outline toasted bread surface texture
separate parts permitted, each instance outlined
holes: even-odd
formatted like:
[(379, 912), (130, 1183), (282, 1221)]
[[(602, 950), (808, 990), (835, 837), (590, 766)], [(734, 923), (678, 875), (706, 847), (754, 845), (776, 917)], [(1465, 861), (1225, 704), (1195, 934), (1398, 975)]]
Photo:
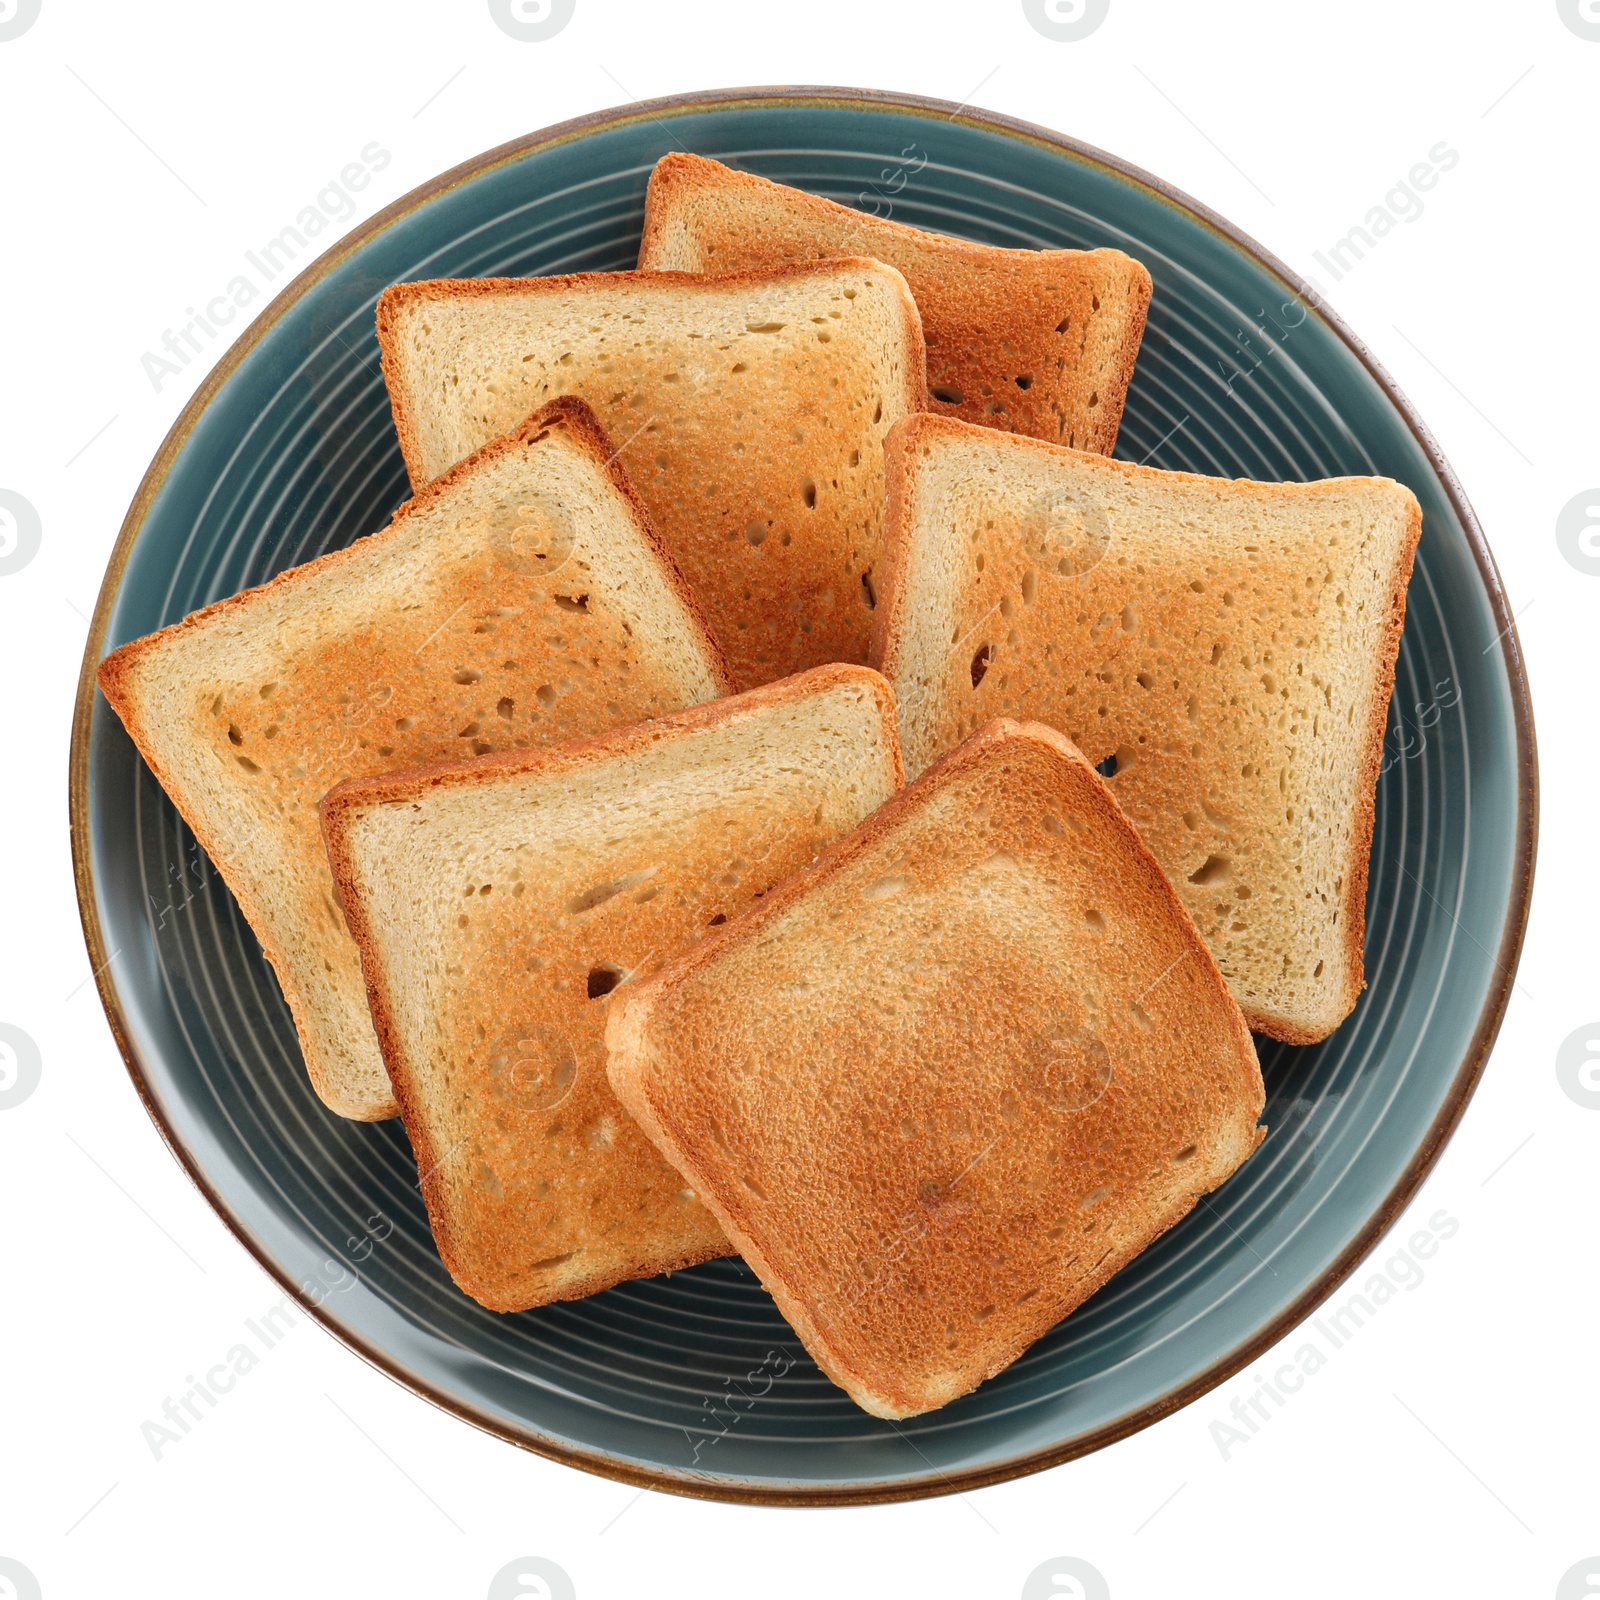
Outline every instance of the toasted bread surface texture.
[(883, 601), (872, 659), (896, 685), (907, 768), (913, 774), (995, 714), (1035, 717), (1065, 732), (1107, 773), (1118, 800), (1177, 887), (1255, 1030), (1301, 1044), (1325, 1037), (1353, 1008), (1363, 985), (1364, 910), (1376, 777), (1421, 512), (1411, 491), (1388, 479), (1352, 478), (1275, 485), (1134, 467), (934, 418), (904, 426), (889, 442), (890, 514)]
[(930, 411), (1109, 455), (1115, 442), (1150, 300), (1152, 280), (1143, 265), (1117, 250), (1026, 250), (980, 245), (875, 216), (691, 153), (673, 152), (657, 162), (648, 187), (640, 267), (710, 273), (846, 254), (873, 256), (900, 269), (917, 299), (926, 339)]
[(336, 901), (318, 824), (317, 801), (339, 778), (465, 754), (561, 740), (712, 699), (732, 688), (725, 663), (694, 600), (614, 462), (613, 447), (587, 406), (567, 398), (544, 408), (514, 433), (493, 442), (402, 506), (385, 529), (118, 649), (101, 663), (98, 682), (154, 772), (233, 892), (282, 984), (315, 1090), (333, 1111), (364, 1120), (392, 1116), (396, 1108), (368, 1013), (358, 957)]
[(1054, 729), (996, 719), (758, 907), (624, 995), (608, 1019), (609, 1076), (619, 1098), (706, 1202), (825, 1372), (870, 1413), (896, 1419), (943, 1405), (1000, 1371), (1232, 1172), (1259, 1143), (1263, 1086), (1246, 1024), (1180, 902), (1087, 761)]
[(729, 1252), (726, 1235), (616, 1101), (605, 1078), (605, 1015), (633, 984), (750, 904), (886, 800), (901, 780), (891, 691), (868, 668), (822, 667), (734, 698), (566, 746), (344, 783), (323, 800), (324, 828), (343, 903), (363, 959), (374, 1018), (416, 1155), (436, 1240), (457, 1284), (491, 1309), (514, 1311)]
[(590, 400), (616, 441), (623, 462), (707, 612), (743, 688), (831, 660), (865, 661), (883, 516), (882, 440), (893, 422), (925, 403), (924, 357), (916, 305), (899, 273), (874, 261), (841, 260), (710, 278), (683, 274), (607, 273), (532, 279), (442, 280), (394, 286), (378, 302), (378, 331), (396, 424), (413, 483), (423, 483), (553, 394), (576, 393)]

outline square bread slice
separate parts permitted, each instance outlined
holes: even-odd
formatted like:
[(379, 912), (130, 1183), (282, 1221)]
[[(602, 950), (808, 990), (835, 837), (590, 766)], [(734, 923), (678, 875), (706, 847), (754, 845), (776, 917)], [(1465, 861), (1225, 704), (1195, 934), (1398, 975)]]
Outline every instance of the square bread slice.
[(1151, 299), (1151, 278), (1144, 265), (1117, 250), (1019, 249), (982, 245), (883, 219), (690, 153), (674, 152), (658, 161), (648, 185), (640, 268), (711, 273), (842, 255), (870, 255), (899, 269), (912, 289), (922, 317), (932, 412), (1107, 455), (1113, 450)]
[(422, 484), (550, 396), (571, 391), (590, 401), (617, 442), (630, 475), (704, 607), (743, 688), (832, 660), (863, 663), (871, 628), (884, 502), (882, 441), (891, 424), (925, 404), (924, 354), (916, 307), (901, 275), (875, 261), (839, 260), (710, 278), (676, 274), (604, 273), (533, 279), (444, 280), (396, 285), (378, 301), (378, 334), (397, 428), (412, 482)]
[(491, 443), (401, 507), (385, 529), (123, 646), (100, 663), (99, 686), (234, 895), (276, 973), (293, 1016), (313, 1087), (332, 1111), (368, 1121), (397, 1111), (368, 1012), (358, 956), (336, 903), (315, 807), (337, 779), (471, 753), (564, 740), (714, 698), (732, 690), (726, 665), (697, 605), (618, 466), (612, 445), (586, 405), (566, 398), (543, 408), (514, 433)]
[(885, 801), (901, 781), (892, 696), (885, 681), (864, 667), (826, 666), (730, 699), (573, 744), (343, 783), (323, 800), (324, 829), (343, 905), (362, 955), (373, 1015), (419, 1166), (435, 1239), (459, 1287), (493, 1310), (518, 1310), (729, 1253), (727, 1236), (613, 1098), (605, 1077), (605, 1015), (637, 976), (652, 971), (759, 898)]
[(1364, 911), (1376, 781), (1421, 512), (1409, 489), (1382, 477), (1269, 484), (1140, 468), (930, 417), (901, 427), (888, 446), (890, 499), (883, 596), (872, 659), (897, 687), (906, 764), (912, 775), (995, 714), (1034, 717), (1066, 732), (1109, 777), (1119, 802), (1176, 886), (1255, 1030), (1301, 1045), (1325, 1038), (1353, 1008), (1363, 986)]
[(1244, 1020), (1179, 899), (1085, 758), (1054, 729), (997, 718), (759, 906), (619, 998), (607, 1023), (608, 1073), (618, 1098), (704, 1200), (825, 1372), (871, 1414), (898, 1419), (946, 1404), (1004, 1368), (1233, 1172), (1261, 1140), (1262, 1079)]

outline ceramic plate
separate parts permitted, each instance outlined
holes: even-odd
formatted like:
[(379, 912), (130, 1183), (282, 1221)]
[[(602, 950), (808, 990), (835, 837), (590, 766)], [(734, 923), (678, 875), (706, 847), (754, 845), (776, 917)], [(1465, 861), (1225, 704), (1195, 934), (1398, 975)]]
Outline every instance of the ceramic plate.
[[(1392, 383), (1292, 274), (1218, 218), (1144, 173), (1047, 131), (936, 102), (831, 89), (697, 95), (591, 116), (492, 152), (408, 195), (320, 259), (271, 304), (187, 406), (140, 488), (111, 561), (87, 650), (72, 747), (72, 808), (79, 901), (104, 1003), (142, 1097), (175, 1152), (243, 1243), (340, 1338), (418, 1393), (519, 1444), (610, 1476), (683, 1492), (749, 1500), (840, 1501), (934, 1494), (1010, 1477), (1087, 1451), (1149, 1423), (1235, 1372), (1317, 1305), (1372, 1246), (1417, 1186), (1463, 1110), (1499, 1024), (1522, 936), (1531, 871), (1536, 798), (1532, 727), (1517, 640), (1484, 539), (1448, 467)], [(309, 1088), (284, 1000), (237, 908), (92, 684), (104, 651), (381, 526), (408, 492), (379, 369), (373, 302), (391, 282), (437, 276), (530, 275), (632, 267), (650, 167), (668, 149), (689, 149), (905, 222), (1004, 246), (1119, 246), (1150, 266), (1156, 291), (1116, 454), (1165, 468), (1272, 480), (1386, 473), (1415, 490), (1425, 514), (1379, 788), (1368, 908), (1367, 989), (1354, 1015), (1323, 1045), (1299, 1050), (1261, 1041), (1270, 1137), (1240, 1173), (1004, 1373), (948, 1408), (897, 1425), (867, 1417), (819, 1373), (747, 1268), (728, 1260), (515, 1316), (490, 1314), (455, 1290), (434, 1251), (401, 1124), (351, 1124), (325, 1112)]]

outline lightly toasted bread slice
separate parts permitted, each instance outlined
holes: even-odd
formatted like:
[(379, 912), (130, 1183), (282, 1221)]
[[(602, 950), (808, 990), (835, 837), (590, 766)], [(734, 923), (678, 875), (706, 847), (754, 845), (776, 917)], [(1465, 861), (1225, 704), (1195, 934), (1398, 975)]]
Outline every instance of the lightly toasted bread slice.
[(871, 629), (884, 500), (882, 441), (891, 423), (925, 403), (924, 356), (915, 304), (900, 274), (873, 261), (841, 260), (707, 278), (680, 274), (602, 273), (531, 279), (444, 280), (396, 285), (379, 298), (378, 331), (396, 425), (412, 481), (420, 485), (551, 395), (572, 391), (590, 400), (614, 438), (630, 475), (711, 620), (740, 686), (748, 688), (830, 660), (863, 662)]
[(1326, 1037), (1354, 1007), (1363, 986), (1364, 909), (1379, 761), (1421, 511), (1411, 491), (1383, 477), (1268, 484), (1146, 469), (928, 417), (905, 425), (888, 444), (890, 503), (883, 600), (872, 660), (896, 685), (907, 771), (914, 774), (992, 715), (1038, 718), (1068, 734), (1110, 777), (1114, 794), (1180, 892), (1254, 1029), (1302, 1045)]
[(567, 398), (544, 407), (512, 434), (492, 442), (400, 508), (386, 528), (120, 648), (100, 663), (99, 684), (153, 771), (231, 889), (277, 975), (295, 1022), (313, 1087), (332, 1111), (368, 1121), (397, 1111), (373, 1030), (356, 950), (336, 904), (315, 806), (337, 779), (469, 753), (559, 741), (711, 699), (732, 690), (725, 663), (698, 607), (615, 461), (614, 448), (586, 405)]
[[(926, 343), (931, 412), (1108, 455), (1115, 443), (1151, 297), (1151, 276), (1142, 264), (1116, 249), (1016, 249), (977, 244), (872, 215), (691, 153), (673, 152), (658, 160), (648, 185), (640, 268), (710, 273), (841, 255), (875, 256), (903, 273), (918, 303)], [(862, 198), (881, 209), (881, 194)]]
[(1054, 729), (997, 718), (752, 911), (618, 998), (607, 1024), (608, 1072), (617, 1097), (705, 1201), (824, 1371), (872, 1414), (898, 1419), (943, 1405), (1000, 1371), (1233, 1172), (1259, 1143), (1263, 1085), (1246, 1023), (1180, 901), (1086, 759)]
[(869, 668), (828, 665), (729, 699), (575, 743), (345, 782), (323, 799), (323, 825), (342, 902), (362, 955), (373, 1016), (422, 1175), (422, 1186), (440, 1253), (461, 1289), (502, 1312), (593, 1293), (620, 1280), (676, 1269), (731, 1249), (716, 1222), (615, 1101), (605, 1078), (605, 1015), (635, 977), (652, 971), (800, 868), (889, 797), (901, 782), (892, 693)]

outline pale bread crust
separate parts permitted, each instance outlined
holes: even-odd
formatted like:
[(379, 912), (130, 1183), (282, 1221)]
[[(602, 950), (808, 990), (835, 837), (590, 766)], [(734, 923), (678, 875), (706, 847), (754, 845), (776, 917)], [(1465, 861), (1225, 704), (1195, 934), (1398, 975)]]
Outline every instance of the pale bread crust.
[[(870, 474), (881, 473), (881, 425), (857, 422), (849, 405), (831, 402), (826, 375), (847, 360), (822, 345), (805, 359), (789, 358), (779, 380), (792, 412), (812, 430), (804, 444), (783, 445), (769, 432), (772, 462), (758, 471), (730, 453), (710, 459), (674, 442), (662, 448), (685, 451), (656, 487), (657, 473), (641, 472), (645, 500), (701, 599), (743, 688), (835, 659), (864, 662), (872, 615), (863, 603), (881, 543), (881, 496), (875, 491), (864, 503), (834, 465), (844, 492), (817, 473), (809, 512), (794, 509), (813, 458), (841, 460), (854, 439), (854, 465)], [(869, 273), (887, 283), (898, 308), (893, 350), (879, 365), (899, 369), (888, 419), (920, 411), (927, 405), (925, 352), (917, 304), (897, 269), (876, 260), (846, 255), (834, 259), (766, 266), (720, 275), (679, 272), (586, 273), (535, 278), (442, 279), (396, 284), (379, 297), (376, 322), (385, 379), (402, 452), (413, 484), (427, 481), (431, 465), (421, 426), (420, 362), (409, 349), (407, 328), (427, 306), (473, 299), (584, 294), (617, 301), (646, 288), (715, 308), (736, 295)], [(576, 365), (543, 371), (544, 381), (577, 384), (621, 437), (626, 417), (606, 412), (620, 397), (611, 368), (603, 378)], [(794, 524), (768, 540), (759, 557), (744, 546), (745, 522), (787, 518)], [(687, 506), (672, 491), (691, 477), (716, 493)], [(845, 393), (860, 389), (864, 376), (859, 360), (850, 357)], [(837, 546), (857, 543), (862, 547), (848, 569)], [(790, 633), (792, 612), (813, 611), (803, 630)], [(684, 338), (685, 351), (703, 350), (703, 342)], [(725, 420), (730, 440), (739, 425), (731, 414)], [(800, 416), (814, 406), (822, 408), (814, 419)]]
[[(763, 1283), (822, 1370), (874, 1415), (897, 1419), (943, 1405), (1001, 1370), (1232, 1173), (1260, 1143), (1264, 1091), (1250, 1033), (1213, 959), (1166, 878), (1080, 751), (1051, 728), (996, 718), (777, 890), (628, 993), (607, 1019), (608, 1072), (617, 1097), (694, 1188)], [(1093, 1266), (1071, 1275), (1076, 1258), (1014, 1302), (979, 1309), (987, 1336), (955, 1359), (935, 1350), (925, 1335), (931, 1323), (970, 1317), (979, 1272), (984, 1295), (1008, 1280), (1013, 1290), (1053, 1270), (1036, 1256), (999, 1272), (982, 1254), (980, 1213), (942, 1238), (945, 1254), (918, 1248), (930, 1226), (906, 1227), (903, 1203), (884, 1196), (877, 1175), (907, 1176), (920, 1153), (877, 1102), (848, 1101), (848, 1126), (799, 1130), (818, 1141), (780, 1169), (787, 1212), (738, 1170), (753, 1159), (749, 1145), (732, 1150), (707, 1106), (718, 1109), (733, 1140), (751, 1129), (743, 1108), (757, 1092), (723, 1062), (720, 1040), (770, 1030), (761, 996), (739, 986), (740, 960), (785, 938), (814, 937), (781, 925), (792, 910), (810, 905), (847, 939), (851, 927), (870, 937), (870, 922), (846, 896), (856, 875), (879, 867), (878, 846), (894, 842), (992, 763), (990, 792), (1002, 802), (1029, 782), (1002, 764), (1008, 749), (1024, 751), (1045, 774), (1028, 796), (1047, 799), (1085, 835), (1106, 845), (1142, 892), (1128, 923), (1181, 952), (1134, 1000), (1162, 1006), (1152, 993), (1176, 969), (1189, 1044), (1208, 1037), (1218, 1055), (1207, 1070), (1187, 1060), (1192, 1096), (1180, 1132), (1155, 1107), (1183, 1069), (1164, 1061), (1154, 1078), (1137, 1070), (1107, 1077), (1144, 1099), (1143, 1112), (1120, 1123), (1129, 1143), (1106, 1156), (1104, 1123), (1092, 1123), (1076, 1138), (1057, 1123), (1015, 1162), (1015, 1179), (1056, 1185), (1050, 1164), (1062, 1155), (1080, 1187), (1097, 1159), (1135, 1171), (1165, 1168), (1178, 1142), (1202, 1128), (1206, 1147), (1177, 1151), (1185, 1176), (1146, 1186), (1111, 1224), (1115, 1246)], [(839, 1239), (830, 1258), (805, 1242), (828, 1224), (816, 1215), (819, 1173), (826, 1189), (842, 1142), (865, 1147), (857, 1167), (873, 1181), (843, 1194), (844, 1216), (861, 1216), (882, 1249), (867, 1262), (869, 1294), (841, 1293), (838, 1272), (857, 1246)], [(981, 1062), (955, 1085), (940, 1068), (981, 1047), (935, 1007), (918, 1032), (918, 1098), (927, 1109), (980, 1125)], [(993, 1178), (977, 1156), (929, 1204), (942, 1205), (965, 1178), (974, 1190)], [(965, 1007), (983, 1016), (987, 987), (983, 962), (974, 951)], [(958, 849), (976, 819), (957, 810), (943, 812), (948, 847)], [(831, 1041), (819, 1026), (807, 1029), (805, 1052), (829, 1059)], [(857, 1006), (869, 1006), (883, 980), (862, 970)], [(780, 1064), (778, 1118), (798, 1117)], [(837, 1062), (836, 1084), (869, 1070), (853, 1055)], [(1023, 1227), (1014, 1231), (1019, 1259), (1038, 1241)], [(815, 954), (818, 971), (838, 961), (832, 947)], [(987, 1198), (1003, 1208), (1012, 1173)], [(1037, 1112), (1024, 1107), (1012, 1125), (1026, 1131)], [(768, 1047), (781, 1052), (790, 1035), (780, 1032)]]
[[(554, 783), (570, 776), (621, 768), (630, 756), (656, 751), (744, 722), (758, 722), (772, 712), (844, 686), (864, 690), (876, 705), (881, 784), (891, 792), (903, 782), (892, 690), (881, 676), (863, 667), (835, 664), (643, 723), (553, 746), (509, 752), (346, 780), (328, 792), (321, 804), (322, 825), (332, 870), (350, 931), (361, 953), (368, 998), (384, 1058), (421, 1175), (420, 1183), (439, 1253), (460, 1288), (491, 1309), (505, 1312), (588, 1295), (627, 1279), (667, 1272), (731, 1252), (727, 1239), (699, 1206), (700, 1228), (676, 1218), (676, 1227), (641, 1227), (637, 1218), (639, 1179), (636, 1163), (607, 1176), (608, 1204), (590, 1214), (594, 1241), (625, 1232), (635, 1252), (632, 1260), (591, 1271), (577, 1271), (532, 1287), (525, 1269), (531, 1243), (524, 1229), (508, 1223), (486, 1204), (471, 1205), (452, 1192), (443, 1175), (451, 1150), (442, 1147), (427, 1088), (428, 1063), (417, 1059), (416, 1045), (401, 1024), (381, 927), (374, 921), (353, 836), (357, 824), (376, 808), (408, 804), (440, 791), (486, 789), (526, 775)], [(529, 1023), (551, 1020), (535, 1005), (522, 1007)], [(483, 1103), (483, 1115), (505, 1115), (505, 1108)], [(529, 1149), (529, 1171), (538, 1157)]]
[[(1127, 482), (1165, 489), (1186, 486), (1270, 498), (1344, 484), (1383, 485), (1404, 495), (1408, 502), (1407, 524), (1387, 576), (1387, 590), (1367, 644), (1373, 663), (1372, 689), (1364, 714), (1365, 730), (1350, 777), (1349, 802), (1352, 818), (1339, 911), (1344, 981), (1333, 1000), (1306, 1014), (1239, 1001), (1253, 1031), (1300, 1046), (1325, 1039), (1355, 1006), (1364, 987), (1365, 903), (1375, 811), (1375, 793), (1411, 574), (1421, 530), (1421, 508), (1409, 491), (1384, 479), (1323, 480), (1321, 485), (1279, 484), (1169, 472), (1118, 461), (1096, 461), (1095, 467), (1117, 474)], [(889, 499), (881, 595), (868, 659), (899, 688), (903, 646), (908, 626), (908, 574), (916, 528), (919, 453), (943, 440), (970, 440), (977, 430), (953, 420), (924, 415), (897, 426), (886, 445), (886, 475)], [(999, 449), (1070, 461), (1077, 453), (1014, 437), (1003, 442)], [(1168, 873), (1177, 871), (1177, 862), (1167, 862)]]
[[(193, 791), (164, 757), (156, 704), (163, 656), (173, 645), (250, 614), (259, 606), (301, 596), (309, 584), (321, 589), (330, 576), (383, 561), (386, 548), (406, 534), (412, 521), (445, 503), (487, 465), (554, 429), (561, 429), (597, 465), (624, 502), (666, 594), (682, 610), (719, 694), (734, 691), (727, 663), (702, 611), (623, 471), (614, 461), (614, 447), (589, 407), (574, 397), (561, 397), (534, 413), (516, 431), (490, 443), (418, 492), (397, 510), (385, 528), (205, 608), (160, 631), (131, 641), (107, 655), (98, 668), (98, 684), (152, 771), (233, 894), (278, 978), (294, 1018), (312, 1085), (329, 1109), (357, 1120), (382, 1120), (399, 1110), (386, 1084), (359, 1087), (345, 1082), (325, 1060), (296, 972), (296, 960), (264, 909), (249, 859), (241, 858), (217, 831), (203, 793)], [(350, 684), (327, 682), (320, 685), (330, 723), (335, 720), (334, 696)], [(311, 929), (296, 929), (296, 937), (316, 939)], [(313, 871), (325, 871), (319, 848)]]
[(960, 391), (960, 403), (932, 396), (929, 411), (1110, 456), (1115, 443), (1148, 312), (1152, 286), (1148, 269), (1119, 250), (1029, 250), (980, 245), (871, 215), (691, 153), (673, 152), (658, 160), (648, 186), (639, 268), (708, 271), (846, 254), (871, 254), (904, 272), (921, 310), (931, 387)]

